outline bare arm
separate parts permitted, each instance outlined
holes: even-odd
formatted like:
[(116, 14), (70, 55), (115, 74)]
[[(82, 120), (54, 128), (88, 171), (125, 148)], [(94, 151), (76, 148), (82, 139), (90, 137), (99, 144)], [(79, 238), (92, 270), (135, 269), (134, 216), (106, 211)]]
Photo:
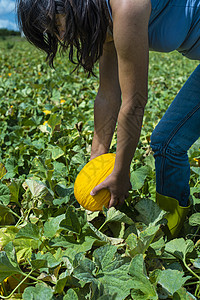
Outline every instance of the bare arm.
[(115, 129), (121, 102), (121, 93), (119, 85), (118, 72), (117, 56), (114, 44), (111, 40), (111, 42), (105, 43), (103, 55), (100, 60), (99, 66), (100, 78), (100, 84), (98, 93), (95, 100), (94, 109), (94, 135), (92, 145), (91, 155), (91, 159), (97, 156), (108, 152), (112, 138)]
[(119, 71), (119, 80), (122, 93), (122, 105), (119, 113), (118, 122), (117, 147), (117, 153), (115, 169), (116, 174), (127, 174), (129, 171), (130, 164), (139, 140), (145, 106), (147, 101), (148, 83), (148, 24), (150, 13), (150, 8), (149, 1), (145, 0), (121, 0), (121, 7), (117, 6), (117, 2), (114, 2), (113, 11), (113, 23), (114, 41), (118, 57)]
[(122, 204), (124, 200), (128, 195), (128, 192), (131, 186), (129, 176), (130, 165), (136, 149), (140, 135), (144, 111), (147, 100), (148, 82), (148, 25), (151, 8), (150, 0), (111, 0), (113, 16), (113, 36), (117, 55), (119, 84), (122, 95), (122, 104), (118, 116), (117, 147), (116, 158), (114, 170), (105, 180), (94, 189), (91, 194), (95, 194), (100, 190), (107, 187), (111, 193), (111, 199), (108, 207), (114, 206), (118, 203)]

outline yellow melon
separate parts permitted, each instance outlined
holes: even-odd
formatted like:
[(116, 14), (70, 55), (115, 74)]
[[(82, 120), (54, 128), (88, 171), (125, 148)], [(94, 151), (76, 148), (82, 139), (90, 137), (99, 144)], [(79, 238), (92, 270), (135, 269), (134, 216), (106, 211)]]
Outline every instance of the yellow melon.
[(80, 172), (77, 177), (74, 184), (74, 194), (77, 200), (81, 206), (88, 210), (93, 211), (98, 211), (102, 210), (103, 206), (107, 207), (110, 200), (110, 193), (108, 189), (103, 189), (96, 194), (95, 196), (91, 196), (90, 193), (93, 189), (96, 186), (105, 180), (107, 176), (111, 174), (114, 168), (115, 158), (116, 155), (113, 153), (108, 153), (99, 156), (93, 159), (86, 164)]

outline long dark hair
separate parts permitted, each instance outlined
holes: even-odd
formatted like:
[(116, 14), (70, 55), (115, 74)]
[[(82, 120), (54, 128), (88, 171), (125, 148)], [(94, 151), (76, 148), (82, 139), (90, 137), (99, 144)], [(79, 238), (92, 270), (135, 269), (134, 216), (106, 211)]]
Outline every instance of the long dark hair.
[[(17, 0), (17, 9), (18, 23), (20, 28), (23, 32), (29, 42), (30, 42), (47, 53), (47, 59), (51, 67), (53, 67), (53, 62), (58, 50), (58, 46), (60, 43), (62, 51), (69, 49), (69, 57), (70, 61), (78, 66), (82, 65), (87, 72), (92, 73), (95, 62), (99, 59), (103, 51), (103, 47), (106, 37), (107, 30), (109, 23), (109, 16), (105, 0)], [(66, 15), (66, 29), (63, 41), (61, 43), (55, 35), (59, 33), (56, 27), (56, 15), (57, 13)]]

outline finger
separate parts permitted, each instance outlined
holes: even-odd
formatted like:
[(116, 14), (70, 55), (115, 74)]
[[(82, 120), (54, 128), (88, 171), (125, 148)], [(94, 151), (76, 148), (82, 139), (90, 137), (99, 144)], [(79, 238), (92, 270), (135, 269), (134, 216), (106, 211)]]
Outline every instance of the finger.
[(91, 196), (95, 196), (99, 191), (105, 188), (105, 185), (102, 183), (101, 183), (95, 187), (90, 193)]
[(111, 197), (111, 199), (109, 203), (108, 208), (114, 207), (119, 204), (117, 203), (119, 202), (117, 198)]

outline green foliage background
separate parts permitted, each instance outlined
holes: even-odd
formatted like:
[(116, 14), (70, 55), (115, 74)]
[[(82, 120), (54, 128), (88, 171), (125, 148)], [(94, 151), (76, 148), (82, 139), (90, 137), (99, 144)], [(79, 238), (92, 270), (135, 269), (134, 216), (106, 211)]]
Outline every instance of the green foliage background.
[[(163, 221), (164, 214), (155, 203), (155, 171), (153, 155), (149, 145), (151, 133), (181, 87), (199, 62), (187, 60), (177, 53), (166, 54), (150, 53), (149, 84), (149, 100), (146, 108), (141, 137), (131, 168), (132, 192), (124, 205), (119, 211), (114, 208), (100, 212), (90, 213), (79, 207), (73, 195), (73, 184), (78, 173), (89, 159), (93, 130), (93, 105), (98, 86), (98, 78), (92, 77), (88, 78), (81, 69), (72, 74), (74, 66), (70, 64), (66, 56), (56, 58), (55, 70), (50, 69), (45, 62), (45, 56), (22, 39), (0, 42), (0, 183), (0, 266), (1, 298), (24, 299), (65, 299), (119, 300), (128, 299), (140, 300), (163, 299), (200, 299), (200, 258), (199, 237), (200, 215), (199, 211), (200, 199), (199, 167), (200, 163), (200, 141), (196, 142), (188, 152), (191, 166), (191, 178), (190, 182), (193, 205), (179, 238), (169, 241), (160, 234), (160, 225)], [(111, 144), (111, 153), (116, 151), (116, 133)], [(98, 66), (95, 72), (98, 76)]]
[(19, 31), (9, 30), (5, 28), (0, 28), (0, 38), (4, 38), (12, 36), (14, 37), (15, 36), (21, 36), (21, 33)]

